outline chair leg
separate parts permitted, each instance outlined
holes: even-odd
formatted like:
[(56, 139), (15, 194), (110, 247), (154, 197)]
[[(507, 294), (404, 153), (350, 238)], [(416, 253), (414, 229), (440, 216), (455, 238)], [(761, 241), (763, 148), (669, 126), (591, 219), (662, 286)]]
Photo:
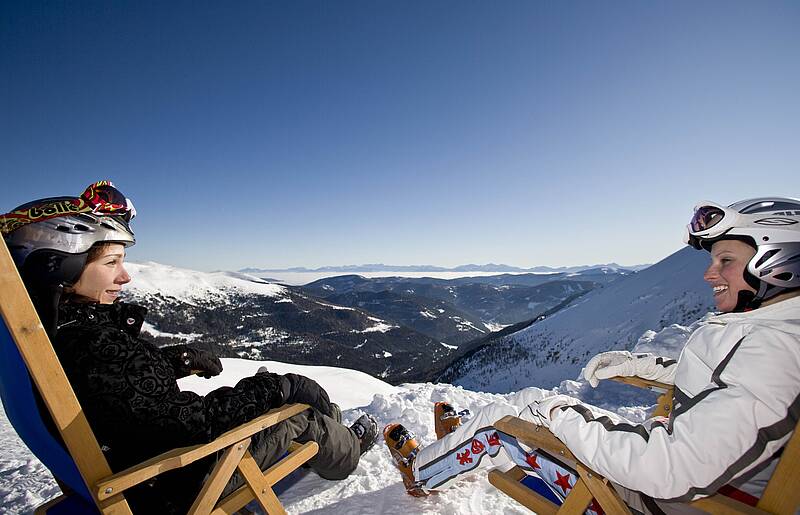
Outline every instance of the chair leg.
[(521, 478), (526, 474), (517, 467), (513, 467), (509, 472), (503, 472), (497, 469), (490, 471), (488, 475), (489, 482), (497, 488), (504, 492), (522, 505), (539, 515), (555, 515), (558, 510), (558, 506), (549, 500), (519, 482)]
[(563, 503), (557, 513), (564, 514), (582, 514), (592, 501), (593, 497), (585, 482), (579, 477), (574, 486), (566, 497)]
[(195, 500), (189, 511), (189, 515), (206, 515), (211, 513), (231, 476), (236, 469), (238, 464), (246, 452), (252, 438), (248, 438), (228, 448), (221, 459), (216, 464), (209, 478), (205, 483), (198, 496)]
[[(270, 486), (276, 483), (298, 467), (316, 455), (318, 451), (318, 444), (312, 441), (296, 446), (292, 446), (294, 449), (290, 454), (268, 468), (263, 474), (264, 477)], [(217, 506), (212, 513), (215, 515), (232, 515), (253, 500), (253, 495), (249, 485), (245, 484), (219, 502)]]
[(596, 500), (608, 515), (631, 515), (631, 511), (614, 489), (613, 485), (609, 483), (607, 479), (598, 475), (579, 462), (577, 467), (582, 483), (584, 481), (590, 493)]
[(283, 507), (251, 454), (247, 452), (239, 463), (238, 467), (250, 489), (264, 510), (270, 515), (285, 515), (286, 513)]

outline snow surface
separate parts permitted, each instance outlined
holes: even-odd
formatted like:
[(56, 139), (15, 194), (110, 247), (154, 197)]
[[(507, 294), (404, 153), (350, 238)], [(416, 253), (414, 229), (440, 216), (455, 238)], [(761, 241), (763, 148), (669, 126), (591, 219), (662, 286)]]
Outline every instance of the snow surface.
[(183, 340), (188, 343), (204, 335), (200, 333), (169, 333), (161, 331), (151, 324), (145, 321), (142, 325), (141, 330), (143, 332), (151, 335), (155, 337), (165, 337)]
[[(468, 475), (452, 488), (424, 499), (412, 498), (405, 493), (401, 479), (381, 441), (362, 458), (355, 472), (343, 481), (326, 481), (310, 472), (280, 496), (289, 513), (341, 514), (412, 513), (418, 514), (531, 513), (489, 485), (485, 472)], [(432, 409), (435, 402), (446, 400), (458, 408), (476, 412), (489, 403), (503, 401), (511, 395), (476, 392), (448, 384), (405, 384), (395, 387), (359, 371), (332, 367), (295, 365), (269, 361), (261, 362), (238, 359), (222, 359), (224, 370), (219, 376), (207, 380), (193, 376), (179, 380), (180, 388), (203, 394), (222, 386), (232, 386), (241, 378), (252, 375), (261, 365), (278, 374), (293, 372), (313, 378), (329, 392), (331, 399), (342, 407), (344, 424), (350, 424), (365, 411), (376, 417), (380, 427), (392, 421), (400, 421), (416, 434), (422, 445), (430, 444), (435, 438)], [(0, 513), (31, 513), (36, 506), (60, 494), (57, 485), (47, 470), (20, 441), (7, 419), (4, 410), (0, 411)], [(606, 382), (593, 390), (582, 380), (565, 379), (553, 391), (575, 396), (585, 401), (620, 414), (633, 421), (642, 421), (655, 403), (655, 396), (649, 392)], [(657, 333), (649, 332), (642, 336), (634, 351), (648, 349), (659, 355), (676, 357), (694, 326), (686, 327), (672, 325)]]

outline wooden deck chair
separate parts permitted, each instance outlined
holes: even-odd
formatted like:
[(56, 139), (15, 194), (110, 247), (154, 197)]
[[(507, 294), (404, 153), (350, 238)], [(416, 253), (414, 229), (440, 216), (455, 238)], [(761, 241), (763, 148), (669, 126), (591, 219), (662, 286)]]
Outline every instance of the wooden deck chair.
[[(124, 496), (125, 491), (164, 472), (182, 467), (218, 452), (223, 454), (191, 507), (191, 514), (233, 514), (255, 499), (267, 513), (286, 513), (271, 486), (318, 453), (318, 443), (293, 444), (288, 454), (263, 473), (248, 450), (252, 435), (308, 409), (306, 404), (290, 404), (269, 412), (220, 436), (210, 443), (174, 449), (123, 471), (113, 472), (102, 452), (63, 370), (3, 240), (0, 238), (0, 309), (2, 316), (0, 327), (0, 394), (8, 418), (24, 442), (53, 474), (62, 490), (62, 495), (38, 508), (35, 513), (81, 513), (130, 514), (131, 510)], [(63, 445), (48, 431), (37, 407), (34, 384), (60, 435)], [(246, 484), (223, 499), (219, 499), (225, 485), (238, 468)]]
[[(560, 506), (522, 484), (527, 473), (517, 465), (506, 473), (496, 469), (489, 472), (490, 483), (536, 513), (541, 515), (560, 514), (583, 514), (594, 499), (607, 515), (630, 515), (631, 511), (606, 479), (578, 461), (565, 445), (548, 429), (512, 416), (506, 416), (493, 424), (497, 430), (512, 436), (529, 447), (542, 450), (576, 471), (578, 476), (574, 486)], [(762, 496), (755, 507), (720, 494), (693, 501), (692, 506), (703, 511), (714, 514), (767, 514), (794, 515), (800, 508), (800, 429), (799, 422)], [(653, 390), (661, 393), (653, 415), (667, 416), (672, 407), (672, 386), (638, 378), (616, 376), (614, 380)]]

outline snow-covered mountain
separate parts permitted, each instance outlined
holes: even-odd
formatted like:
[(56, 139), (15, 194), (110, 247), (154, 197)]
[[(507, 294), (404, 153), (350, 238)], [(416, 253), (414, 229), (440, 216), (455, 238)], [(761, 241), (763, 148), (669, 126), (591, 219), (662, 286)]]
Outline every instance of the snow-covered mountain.
[(223, 357), (241, 357), (260, 360), (272, 359), (310, 365), (331, 364), (363, 371), (391, 382), (428, 378), (431, 370), (455, 350), (435, 339), (362, 310), (314, 298), (294, 289), (241, 273), (222, 272), (206, 273), (149, 262), (141, 264), (128, 263), (127, 268), (133, 280), (124, 288), (124, 299), (149, 308), (143, 333), (160, 345), (190, 342), (194, 345), (212, 349)]
[(710, 289), (701, 278), (708, 263), (708, 254), (685, 248), (642, 271), (594, 290), (566, 308), (517, 332), (501, 338), (454, 362), (440, 375), (439, 379), (479, 391), (502, 392), (512, 391), (529, 384), (551, 387), (565, 378), (575, 377), (588, 359), (598, 352), (613, 349), (632, 349), (643, 335), (645, 339), (671, 324), (690, 324), (714, 308)]

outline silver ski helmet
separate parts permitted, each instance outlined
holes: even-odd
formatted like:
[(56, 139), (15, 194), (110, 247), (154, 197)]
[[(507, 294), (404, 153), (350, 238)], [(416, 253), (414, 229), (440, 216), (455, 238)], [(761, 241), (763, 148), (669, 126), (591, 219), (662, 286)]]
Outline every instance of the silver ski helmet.
[(685, 242), (697, 249), (710, 250), (714, 242), (727, 239), (743, 240), (755, 248), (756, 252), (746, 266), (745, 278), (757, 291), (752, 301), (756, 305), (784, 291), (800, 287), (800, 200), (786, 197), (764, 197), (739, 201), (726, 207), (712, 202), (702, 202), (695, 206), (694, 214), (686, 229)]
[(135, 244), (135, 238), (129, 224), (135, 215), (133, 204), (109, 181), (100, 181), (91, 185), (78, 197), (50, 197), (29, 202), (0, 217), (0, 230), (18, 269), (29, 288), (47, 286), (70, 286), (78, 279), (85, 264), (89, 251), (94, 244), (102, 242), (121, 243), (127, 247)]

